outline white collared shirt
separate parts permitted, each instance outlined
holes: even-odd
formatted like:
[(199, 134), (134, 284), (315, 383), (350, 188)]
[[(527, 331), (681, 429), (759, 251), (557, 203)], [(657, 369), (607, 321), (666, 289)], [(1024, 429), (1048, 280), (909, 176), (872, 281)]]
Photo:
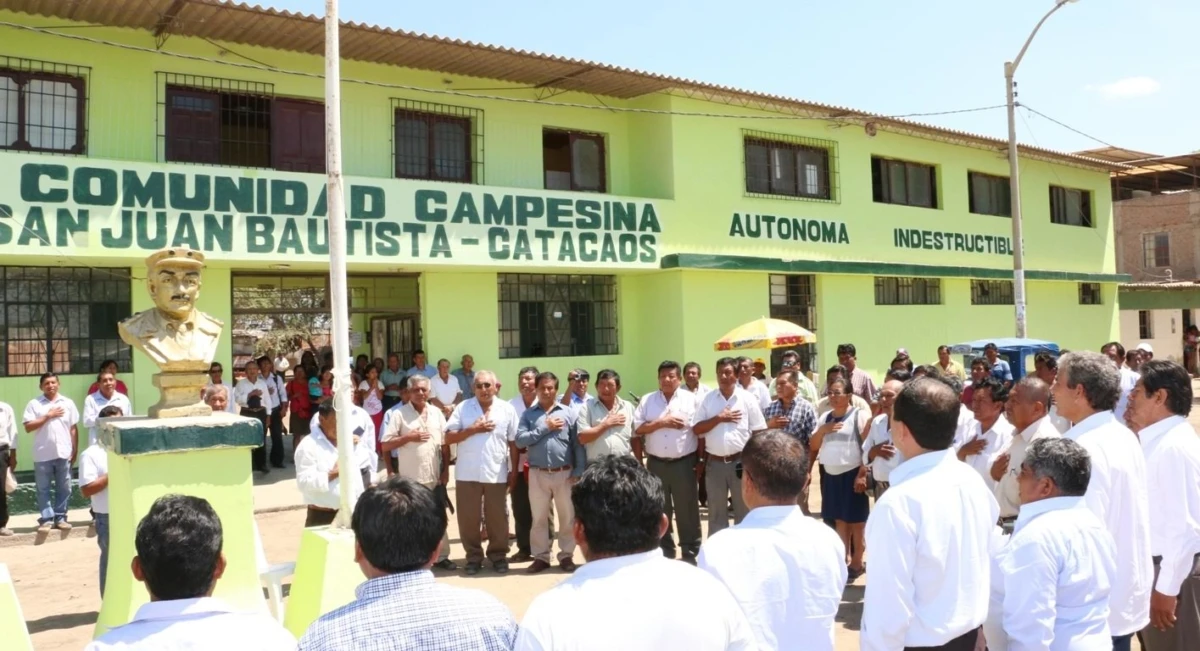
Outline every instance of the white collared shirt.
[(694, 420), (697, 423), (716, 417), (726, 408), (741, 412), (739, 419), (732, 423), (721, 422), (717, 424), (708, 433), (699, 436), (706, 439), (706, 453), (724, 457), (740, 453), (753, 432), (765, 430), (766, 424), (762, 411), (758, 404), (756, 397), (739, 386), (735, 386), (730, 397), (726, 398), (719, 389), (709, 392), (699, 403)]
[(977, 454), (968, 456), (964, 461), (978, 472), (990, 491), (995, 489), (996, 481), (992, 479), (990, 471), (993, 460), (1009, 445), (1015, 429), (1001, 413), (994, 425), (985, 432), (981, 432), (983, 426), (978, 420), (973, 420), (971, 426), (962, 433), (963, 438), (958, 438), (957, 432), (953, 447), (957, 450), (981, 436), (985, 438), (987, 443), (983, 450)]
[(881, 455), (876, 455), (875, 460), (869, 460), (869, 452), (875, 446), (893, 442), (890, 430), (890, 420), (887, 414), (880, 414), (873, 419), (869, 428), (869, 432), (862, 445), (862, 464), (870, 466), (873, 478), (877, 481), (889, 482), (890, 473), (904, 461), (904, 455), (897, 449), (891, 459), (886, 459)]
[(707, 394), (713, 390), (712, 388), (701, 382), (697, 384), (697, 388), (694, 392), (685, 385), (681, 385), (680, 388), (691, 392), (696, 396), (698, 402), (704, 398)]
[(430, 380), (430, 398), (437, 398), (444, 406), (453, 406), (458, 398), (462, 393), (461, 386), (457, 377), (450, 374), (444, 382), (439, 374), (435, 374)]
[(89, 430), (89, 446), (96, 443), (99, 431), (98, 422), (100, 413), (106, 406), (114, 406), (120, 408), (123, 416), (133, 416), (132, 407), (128, 397), (114, 390), (112, 398), (105, 398), (101, 392), (97, 391), (87, 396), (85, 400), (85, 406), (81, 423)]
[(897, 651), (905, 647), (940, 646), (980, 626), (986, 619), (989, 595), (990, 544), (998, 517), (997, 501), (973, 469), (957, 460), (953, 448), (944, 451), (928, 452), (905, 461), (890, 474), (890, 489), (877, 501), (866, 525), (866, 547), (871, 550), (871, 575), (866, 588), (860, 640), (862, 651)]
[(229, 651), (235, 649), (253, 649), (257, 651), (294, 651), (297, 647), (296, 639), (276, 621), (264, 612), (238, 611), (221, 599), (204, 596), (204, 598), (148, 602), (139, 608), (131, 622), (111, 629), (86, 647), (84, 651), (105, 651), (109, 649), (128, 651)]
[(437, 483), (440, 478), (446, 420), (442, 411), (430, 403), (426, 403), (423, 412), (418, 412), (411, 402), (400, 405), (391, 417), (382, 440), (395, 439), (422, 430), (429, 434), (429, 439), (423, 442), (409, 442), (394, 450), (397, 461), (398, 475), (426, 485)]
[(1077, 424), (1063, 436), (1076, 441), (1086, 449), (1091, 459), (1091, 477), (1084, 501), (1105, 525), (1116, 541), (1117, 563), (1121, 570), (1115, 578), (1110, 596), (1110, 627), (1112, 636), (1122, 636), (1141, 630), (1149, 623), (1149, 603), (1153, 577), (1148, 494), (1145, 461), (1138, 438), (1114, 417), (1113, 411), (1097, 412)]
[(304, 504), (331, 509), (340, 509), (339, 481), (343, 476), (359, 476), (357, 472), (346, 473), (340, 471), (337, 479), (330, 480), (327, 474), (338, 465), (338, 452), (336, 447), (325, 435), (318, 424), (311, 429), (310, 435), (306, 436), (296, 448), (295, 457), (296, 479)]
[[(224, 387), (226, 391), (226, 406), (225, 410), (230, 413), (237, 415), (240, 411), (239, 407), (235, 400), (235, 387), (225, 383), (219, 385)], [(211, 380), (206, 383), (206, 391), (215, 385)]]
[[(375, 446), (376, 432), (373, 421), (369, 413), (364, 409), (351, 403), (350, 412), (352, 436), (359, 436), (358, 443), (354, 446), (353, 455), (359, 468), (368, 470), (373, 473), (378, 469), (378, 453)], [(319, 430), (319, 414), (314, 413), (310, 420), (310, 432)], [(387, 424), (386, 419), (382, 425), (386, 428)]]
[[(658, 548), (648, 552), (589, 561), (556, 586), (535, 598), (524, 616), (515, 647), (517, 651), (657, 651), (665, 649), (693, 651), (750, 651), (758, 648), (747, 620), (740, 607), (728, 590), (709, 574), (687, 564), (666, 559)], [(643, 595), (653, 609), (642, 616), (609, 618), (615, 604), (628, 603), (634, 595)]]
[(1048, 416), (1054, 426), (1059, 432), (1060, 434), (1064, 434), (1073, 427), (1071, 422), (1058, 414), (1057, 407), (1056, 405), (1052, 404)]
[(1008, 639), (1007, 648), (989, 635), (989, 648), (1017, 650), (1071, 651), (1112, 648), (1108, 599), (1116, 572), (1115, 543), (1102, 522), (1085, 505), (1082, 497), (1057, 497), (1023, 504), (1011, 540), (995, 556), (992, 592), (993, 606), (1000, 605), (1003, 634)]
[[(516, 440), (518, 418), (512, 405), (500, 399), (493, 399), (488, 415), (494, 426), (493, 430), (472, 435), (457, 444), (457, 459), (455, 469), (456, 481), (468, 481), (484, 483), (506, 483), (510, 472), (509, 443)], [(477, 398), (472, 398), (459, 403), (447, 422), (446, 433), (455, 432), (471, 427), (479, 418), (484, 417), (484, 411)]]
[(237, 405), (242, 408), (247, 408), (251, 392), (256, 390), (260, 391), (261, 407), (269, 411), (271, 408), (271, 399), (269, 395), (269, 388), (261, 375), (253, 382), (245, 377), (238, 381), (234, 389), (233, 398)]
[(737, 386), (748, 392), (758, 400), (759, 404), (760, 410), (765, 410), (771, 401), (771, 395), (767, 384), (761, 381), (757, 377), (752, 377), (749, 386), (742, 386), (739, 381)]
[[(79, 455), (79, 486), (85, 486), (108, 474), (107, 451), (102, 447), (93, 442), (90, 446)], [(94, 512), (105, 514), (109, 513), (108, 487), (90, 497), (91, 507)]]
[(34, 462), (44, 462), (71, 458), (73, 438), (70, 429), (79, 422), (79, 414), (75, 404), (72, 400), (59, 393), (52, 402), (43, 395), (33, 399), (26, 406), (23, 417), (23, 423), (33, 422), (47, 414), (49, 410), (57, 406), (63, 409), (63, 415), (49, 420), (40, 428), (34, 432), (32, 457)]
[(751, 510), (739, 524), (716, 533), (703, 544), (697, 560), (698, 566), (720, 580), (731, 592), (746, 614), (761, 651), (803, 649), (818, 651), (834, 651), (834, 620), (840, 604), (847, 577), (844, 546), (837, 533), (821, 522), (804, 516), (799, 506), (761, 506)]
[(669, 413), (681, 417), (685, 423), (681, 429), (665, 428), (658, 429), (644, 437), (644, 450), (646, 454), (663, 459), (674, 459), (683, 457), (697, 451), (698, 441), (692, 429), (697, 405), (696, 396), (681, 386), (676, 390), (668, 402), (661, 390), (643, 396), (635, 411), (634, 418), (635, 431), (647, 422), (657, 420)]
[(14, 412), (11, 406), (4, 402), (0, 402), (0, 446), (9, 446), (16, 449), (16, 437), (18, 431)]
[(1014, 517), (1018, 515), (1021, 506), (1017, 479), (1029, 445), (1034, 441), (1044, 438), (1059, 438), (1060, 434), (1048, 415), (1036, 421), (1024, 430), (1013, 434), (1006, 449), (1002, 449), (1000, 453), (1008, 452), (1009, 458), (1006, 472), (999, 481), (995, 483), (995, 494), (1000, 507), (1000, 517)]
[(1200, 438), (1184, 416), (1171, 416), (1139, 431), (1142, 448), (1145, 452), (1149, 502), (1155, 506), (1150, 512), (1151, 553), (1162, 558), (1159, 574), (1154, 589), (1167, 596), (1178, 596), (1183, 581), (1189, 576), (1195, 555), (1200, 552)]
[(1124, 422), (1124, 417), (1128, 404), (1130, 395), (1140, 378), (1140, 374), (1122, 365), (1120, 368), (1120, 394), (1118, 402), (1114, 410), (1114, 414), (1119, 422)]

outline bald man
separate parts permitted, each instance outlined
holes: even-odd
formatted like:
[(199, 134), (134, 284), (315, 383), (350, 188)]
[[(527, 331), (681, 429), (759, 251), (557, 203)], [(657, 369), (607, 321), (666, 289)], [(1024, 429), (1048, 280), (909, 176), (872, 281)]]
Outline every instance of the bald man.
[(1033, 441), (1043, 438), (1058, 438), (1060, 434), (1049, 415), (1050, 405), (1050, 386), (1036, 376), (1026, 376), (1014, 386), (1006, 406), (1008, 420), (1015, 427), (1015, 432), (1006, 448), (1000, 452), (991, 464), (991, 477), (996, 481), (995, 494), (1000, 507), (1000, 521), (1005, 533), (1011, 533), (1019, 511), (1020, 501), (1017, 478), (1028, 447)]

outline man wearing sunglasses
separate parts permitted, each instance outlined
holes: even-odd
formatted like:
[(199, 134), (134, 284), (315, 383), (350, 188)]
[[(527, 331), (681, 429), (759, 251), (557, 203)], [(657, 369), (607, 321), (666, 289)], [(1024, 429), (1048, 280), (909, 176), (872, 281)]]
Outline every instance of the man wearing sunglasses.
[(569, 372), (567, 378), (567, 388), (558, 400), (561, 404), (568, 407), (576, 418), (594, 398), (588, 392), (590, 377), (588, 370), (577, 368)]

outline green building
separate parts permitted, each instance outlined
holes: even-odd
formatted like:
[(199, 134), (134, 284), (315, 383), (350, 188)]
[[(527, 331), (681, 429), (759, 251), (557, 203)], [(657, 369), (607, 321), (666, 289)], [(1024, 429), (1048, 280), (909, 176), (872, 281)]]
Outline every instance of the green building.
[[(433, 360), (473, 353), (478, 367), (497, 371), (511, 397), (519, 367), (619, 369), (628, 391), (652, 390), (659, 360), (699, 361), (710, 376), (714, 341), (736, 324), (765, 315), (795, 320), (818, 334), (819, 343), (804, 352), (813, 365), (829, 366), (837, 343), (855, 342), (862, 367), (880, 374), (900, 346), (925, 363), (939, 344), (1012, 334), (1011, 229), (1005, 142), (843, 108), (583, 62), (367, 26), (346, 24), (342, 30), (344, 151), (349, 212), (351, 308), (357, 354), (426, 349)], [(0, 397), (20, 411), (38, 392), (36, 376), (50, 368), (63, 375), (64, 392), (81, 404), (101, 360), (116, 358), (136, 409), (155, 402), (151, 362), (119, 342), (115, 321), (150, 306), (142, 259), (161, 246), (186, 245), (205, 251), (208, 263), (199, 307), (227, 324), (217, 357), (227, 368), (281, 328), (328, 327), (328, 255), (324, 195), (323, 26), (319, 18), (205, 0), (0, 0), (0, 268), (4, 290), (0, 326)], [(1077, 349), (1115, 338), (1118, 328), (1108, 163), (1024, 146), (1021, 152), (1030, 335)], [(29, 467), (29, 436), (21, 435), (22, 468)]]

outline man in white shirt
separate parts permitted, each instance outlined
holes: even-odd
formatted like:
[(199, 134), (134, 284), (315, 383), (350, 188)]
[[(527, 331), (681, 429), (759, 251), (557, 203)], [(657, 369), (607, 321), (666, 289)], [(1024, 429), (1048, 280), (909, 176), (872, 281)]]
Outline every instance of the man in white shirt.
[(466, 575), (475, 575), (480, 571), (485, 554), (482, 544), (480, 502), (484, 505), (483, 517), (488, 538), (486, 556), (498, 574), (508, 573), (508, 527), (506, 509), (506, 494), (516, 483), (518, 453), (510, 444), (516, 440), (518, 418), (511, 404), (497, 399), (498, 381), (493, 372), (480, 370), (475, 375), (475, 397), (461, 402), (450, 417), (447, 426), (446, 443), (457, 445), (458, 456), (456, 464), (456, 512), (461, 540), (466, 554)]
[[(432, 490), (439, 485), (446, 486), (449, 478), (450, 453), (449, 446), (445, 444), (446, 420), (441, 411), (429, 402), (430, 380), (424, 376), (418, 375), (409, 380), (409, 402), (400, 406), (389, 421), (382, 438), (382, 449), (385, 453), (397, 451), (397, 474), (401, 477), (414, 481)], [(449, 571), (457, 570), (457, 564), (449, 560), (450, 544), (447, 533), (443, 532), (443, 539), (439, 557), (434, 567)]]
[(871, 573), (866, 589), (860, 641), (862, 651), (899, 651), (907, 647), (924, 647), (960, 651), (974, 651), (988, 609), (989, 587), (989, 548), (998, 515), (997, 502), (976, 471), (957, 460), (952, 447), (960, 403), (954, 390), (940, 379), (922, 378), (906, 383), (893, 408), (892, 429), (893, 442), (906, 461), (890, 473), (890, 489), (876, 503), (866, 526), (866, 546), (871, 552)]
[[(1035, 375), (1049, 387), (1053, 386), (1058, 372), (1058, 363), (1057, 356), (1049, 352), (1044, 351), (1035, 355)], [(1060, 434), (1064, 434), (1071, 428), (1072, 424), (1064, 418), (1059, 415), (1051, 393), (1050, 406), (1048, 416), (1051, 423)]]
[(223, 409), (228, 412), (236, 415), (240, 413), (240, 409), (237, 404), (234, 398), (235, 386), (223, 382), (223, 366), (218, 362), (213, 362), (209, 371), (209, 379), (202, 397), (207, 403), (210, 389), (214, 387), (224, 387), (227, 398)]
[(1030, 375), (1022, 378), (1013, 388), (1006, 403), (1007, 414), (1015, 430), (1006, 448), (994, 457), (990, 470), (990, 477), (995, 482), (995, 494), (1000, 507), (1000, 523), (1006, 533), (1010, 533), (1016, 521), (1021, 503), (1018, 488), (1018, 477), (1028, 446), (1034, 441), (1044, 438), (1058, 438), (1060, 434), (1049, 418), (1050, 389), (1048, 385), (1036, 377)]
[[(375, 443), (375, 427), (370, 415), (367, 411), (358, 405), (350, 404), (350, 413), (351, 433), (355, 443), (353, 449), (353, 457), (362, 476), (364, 489), (373, 484), (378, 467), (379, 458)], [(319, 421), (319, 413), (314, 413), (309, 422), (310, 431), (318, 427)], [(389, 424), (386, 414), (381, 427), (386, 431)], [(332, 400), (327, 403), (332, 408), (336, 405)]]
[(701, 400), (712, 388), (700, 381), (702, 377), (702, 370), (700, 365), (696, 362), (688, 362), (683, 366), (684, 389), (692, 393), (697, 397), (697, 401)]
[[(16, 470), (16, 440), (17, 432), (15, 415), (11, 406), (4, 402), (0, 402), (0, 475), (6, 473), (10, 468)], [(8, 492), (0, 489), (0, 537), (9, 537), (14, 534), (7, 526), (9, 520), (8, 499)]]
[(697, 477), (703, 466), (698, 460), (703, 451), (703, 441), (698, 440), (692, 429), (697, 403), (695, 395), (681, 387), (680, 368), (676, 362), (667, 360), (661, 363), (658, 369), (659, 391), (643, 396), (634, 413), (634, 434), (643, 438), (643, 446), (647, 458), (646, 469), (661, 480), (666, 499), (665, 510), (668, 526), (661, 542), (662, 552), (668, 558), (675, 558), (676, 546), (671, 525), (672, 516), (676, 518), (679, 531), (679, 545), (684, 560), (694, 563), (702, 541)]
[[(337, 446), (339, 436), (336, 413), (332, 403), (320, 405), (316, 416), (317, 422), (297, 448), (295, 456), (297, 485), (303, 501), (307, 507), (305, 528), (329, 525), (333, 522), (340, 507), (340, 493), (339, 482), (341, 478)], [(367, 473), (359, 469), (358, 477), (364, 488), (369, 485)], [(356, 447), (360, 439), (355, 438)]]
[(974, 421), (963, 437), (955, 441), (958, 458), (974, 468), (984, 480), (990, 490), (994, 490), (995, 482), (991, 475), (991, 468), (994, 458), (1009, 445), (1015, 428), (1004, 418), (1005, 403), (1008, 398), (1008, 390), (1005, 385), (995, 378), (987, 377), (977, 384), (973, 393), (973, 407)]
[(168, 495), (158, 499), (138, 525), (135, 540), (136, 554), (132, 566), (133, 577), (144, 583), (151, 601), (140, 607), (129, 623), (109, 630), (86, 647), (84, 651), (172, 651), (185, 649), (197, 651), (228, 651), (234, 649), (254, 649), (258, 651), (295, 651), (296, 639), (265, 612), (238, 611), (212, 594), (225, 569), (222, 523), (207, 500), (195, 496)]
[(1145, 651), (1186, 651), (1200, 646), (1200, 438), (1187, 419), (1193, 404), (1192, 379), (1182, 365), (1167, 361), (1149, 361), (1142, 365), (1140, 380), (1131, 396), (1129, 416), (1139, 428), (1140, 442), (1145, 454), (1149, 501), (1154, 507), (1150, 513), (1150, 538), (1155, 574), (1150, 603), (1150, 625), (1140, 632)]
[(1130, 395), (1139, 378), (1139, 374), (1125, 365), (1126, 351), (1119, 342), (1110, 342), (1101, 347), (1101, 353), (1110, 359), (1120, 372), (1120, 396), (1117, 404), (1113, 411), (1115, 416), (1120, 422), (1124, 423), (1125, 413), (1127, 409)]
[(1108, 599), (1117, 570), (1114, 541), (1104, 525), (1083, 503), (1090, 476), (1088, 453), (1075, 441), (1055, 437), (1036, 440), (1028, 447), (1019, 472), (1022, 507), (1011, 540), (997, 554), (992, 598), (1000, 603), (1000, 628), (993, 626), (994, 616), (986, 629), (989, 650), (1029, 650), (1068, 651), (1111, 648)]
[[(632, 457), (612, 455), (591, 464), (571, 492), (575, 514), (574, 535), (586, 561), (571, 577), (534, 599), (526, 613), (515, 646), (520, 651), (657, 651), (665, 648), (692, 651), (725, 651), (757, 649), (754, 637), (743, 611), (724, 585), (703, 571), (665, 559), (658, 548), (668, 526), (662, 485)], [(613, 607), (639, 597), (652, 605), (652, 612), (631, 616), (610, 617)]]
[(234, 391), (234, 401), (238, 405), (240, 415), (259, 420), (263, 428), (262, 444), (252, 450), (252, 467), (265, 474), (269, 473), (266, 455), (266, 438), (269, 428), (271, 400), (269, 396), (269, 389), (265, 381), (260, 375), (260, 368), (255, 361), (247, 361), (243, 368), (245, 375), (236, 385)]
[(267, 387), (264, 403), (268, 410), (268, 427), (271, 443), (269, 458), (271, 466), (275, 468), (284, 468), (283, 420), (286, 415), (287, 403), (287, 397), (285, 385), (282, 374), (275, 371), (271, 356), (262, 356), (257, 361), (260, 371), (260, 376)]
[[(527, 454), (515, 447), (515, 441), (510, 444), (512, 451), (516, 451), (518, 455), (516, 466), (516, 485), (511, 489), (512, 513), (514, 522), (517, 550), (509, 560), (512, 564), (533, 561), (531, 546), (532, 509), (529, 497), (529, 485), (526, 470), (528, 466)], [(525, 411), (537, 403), (536, 386), (536, 378), (540, 372), (536, 366), (527, 366), (519, 370), (518, 381), (518, 395), (509, 401), (517, 417), (518, 421)]]
[(1114, 651), (1128, 651), (1133, 634), (1149, 624), (1149, 608), (1153, 574), (1145, 460), (1137, 438), (1112, 414), (1120, 395), (1120, 373), (1108, 358), (1098, 353), (1083, 351), (1064, 354), (1058, 361), (1059, 371), (1051, 392), (1061, 415), (1076, 424), (1064, 436), (1081, 444), (1089, 453), (1091, 460), (1091, 479), (1085, 497), (1086, 504), (1104, 522), (1116, 542), (1118, 572), (1110, 596), (1110, 625)]
[[(79, 457), (79, 485), (82, 495), (91, 499), (91, 510), (94, 520), (97, 543), (100, 549), (99, 578), (101, 597), (105, 594), (109, 540), (109, 506), (107, 489), (108, 483), (108, 466), (107, 451), (94, 440)], [(97, 418), (120, 417), (126, 415), (117, 405), (108, 405), (102, 409)]]
[[(23, 425), (26, 432), (35, 434), (32, 448), (39, 515), (38, 533), (47, 533), (52, 526), (65, 531), (71, 530), (71, 525), (66, 521), (68, 504), (71, 493), (70, 469), (77, 456), (77, 425), (80, 419), (75, 402), (59, 393), (59, 378), (54, 372), (41, 375), (39, 386), (44, 394), (28, 402), (23, 415)], [(54, 499), (51, 503), (51, 487), (53, 483)]]
[(712, 536), (729, 525), (729, 501), (732, 501), (734, 524), (740, 523), (749, 511), (742, 495), (742, 483), (736, 472), (737, 464), (741, 462), (741, 452), (752, 433), (766, 430), (766, 423), (756, 398), (739, 386), (736, 360), (730, 357), (721, 357), (716, 364), (718, 389), (707, 394), (697, 408), (693, 430), (696, 436), (704, 440), (706, 489), (709, 500), (708, 535)]
[(823, 523), (804, 516), (796, 504), (807, 474), (806, 452), (801, 441), (777, 429), (752, 435), (742, 451), (741, 474), (742, 493), (751, 511), (740, 524), (711, 536), (701, 549), (697, 565), (721, 581), (731, 592), (748, 618), (760, 651), (803, 649), (815, 651), (834, 651), (834, 623), (848, 575), (844, 546), (839, 536)]
[(437, 364), (437, 372), (430, 380), (430, 403), (442, 411), (444, 417), (448, 418), (452, 413), (456, 405), (462, 400), (463, 396), (461, 385), (458, 378), (450, 374), (450, 362), (446, 359), (440, 359)]
[(97, 391), (86, 397), (82, 421), (84, 426), (89, 432), (89, 446), (95, 445), (99, 431), (97, 424), (101, 410), (110, 405), (119, 409), (124, 416), (132, 415), (132, 407), (127, 396), (116, 391), (116, 377), (111, 371), (102, 371), (99, 375), (97, 382), (99, 386)]
[(887, 379), (881, 387), (879, 397), (880, 414), (873, 419), (867, 436), (862, 445), (864, 464), (870, 466), (876, 487), (875, 497), (877, 501), (886, 492), (890, 485), (890, 473), (905, 460), (892, 441), (891, 428), (891, 421), (895, 400), (905, 383), (895, 379)]
[(760, 410), (765, 410), (771, 401), (770, 393), (767, 385), (754, 376), (755, 369), (753, 361), (750, 357), (741, 356), (736, 358), (739, 387), (749, 392), (757, 400)]

